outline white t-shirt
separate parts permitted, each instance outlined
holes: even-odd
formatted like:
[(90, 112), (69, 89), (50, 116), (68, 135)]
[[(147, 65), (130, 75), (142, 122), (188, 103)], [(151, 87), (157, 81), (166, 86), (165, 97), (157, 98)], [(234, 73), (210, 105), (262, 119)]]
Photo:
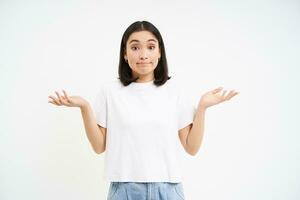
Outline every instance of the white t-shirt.
[(181, 169), (181, 155), (180, 151), (183, 147), (180, 142), (178, 134), (179, 129), (183, 128), (192, 123), (195, 115), (196, 107), (186, 97), (171, 78), (164, 85), (157, 87), (152, 81), (143, 83), (134, 82), (127, 86), (123, 86), (119, 80), (108, 82), (102, 85), (93, 105), (97, 123), (101, 126), (107, 128), (105, 158), (104, 177), (105, 181), (114, 182), (182, 182)]

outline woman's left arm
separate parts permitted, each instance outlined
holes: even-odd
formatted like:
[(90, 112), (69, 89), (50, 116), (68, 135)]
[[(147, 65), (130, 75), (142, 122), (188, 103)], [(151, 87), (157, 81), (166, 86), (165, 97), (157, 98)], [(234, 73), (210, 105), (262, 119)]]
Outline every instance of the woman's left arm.
[[(179, 134), (182, 135), (186, 135), (185, 142), (186, 140), (185, 148), (187, 152), (192, 155), (195, 155), (198, 151), (200, 147), (202, 140), (204, 131), (205, 113), (207, 108), (229, 100), (233, 97), (239, 93), (232, 90), (227, 94), (226, 95), (227, 91), (225, 90), (224, 90), (221, 95), (221, 91), (224, 88), (220, 87), (205, 93), (201, 98), (198, 104), (198, 105), (194, 120), (191, 128), (187, 127), (186, 127), (188, 131), (188, 134)], [(182, 131), (184, 132), (185, 127)]]

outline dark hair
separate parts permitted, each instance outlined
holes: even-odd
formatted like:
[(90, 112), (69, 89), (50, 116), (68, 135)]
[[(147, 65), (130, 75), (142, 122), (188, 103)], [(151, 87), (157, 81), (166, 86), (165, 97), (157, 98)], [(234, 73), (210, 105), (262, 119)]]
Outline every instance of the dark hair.
[(156, 86), (160, 86), (164, 84), (165, 82), (171, 78), (171, 77), (168, 76), (168, 68), (166, 56), (165, 49), (162, 37), (160, 33), (156, 27), (154, 25), (147, 21), (138, 21), (133, 23), (127, 28), (122, 37), (120, 49), (119, 68), (118, 72), (120, 81), (121, 81), (124, 86), (128, 85), (132, 82), (136, 81), (139, 78), (134, 78), (132, 75), (132, 71), (127, 62), (125, 62), (124, 55), (124, 53), (126, 49), (126, 45), (127, 41), (132, 33), (142, 31), (149, 31), (155, 36), (159, 43), (159, 45), (161, 56), (159, 61), (158, 62), (157, 66), (154, 71), (154, 83)]

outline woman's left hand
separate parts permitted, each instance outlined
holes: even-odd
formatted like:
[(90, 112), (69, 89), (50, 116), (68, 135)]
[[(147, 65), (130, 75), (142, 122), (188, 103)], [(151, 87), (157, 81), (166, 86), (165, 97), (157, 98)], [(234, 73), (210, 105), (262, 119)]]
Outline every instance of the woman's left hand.
[(240, 93), (233, 91), (232, 89), (228, 94), (226, 94), (227, 90), (224, 90), (221, 94), (221, 92), (223, 88), (221, 87), (220, 87), (208, 92), (207, 92), (202, 96), (200, 101), (198, 105), (198, 107), (204, 108), (205, 109), (209, 107), (220, 103), (225, 101), (229, 100), (236, 95)]

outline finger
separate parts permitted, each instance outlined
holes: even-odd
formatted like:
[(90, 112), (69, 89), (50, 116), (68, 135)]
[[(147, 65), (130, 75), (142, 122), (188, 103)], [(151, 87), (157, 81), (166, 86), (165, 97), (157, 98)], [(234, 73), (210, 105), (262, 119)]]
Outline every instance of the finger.
[(225, 97), (225, 93), (226, 95), (227, 90), (224, 90), (221, 96), (222, 96), (223, 100)]
[(59, 105), (57, 103), (52, 100), (49, 100), (48, 103), (51, 103), (55, 105)]
[(62, 99), (60, 95), (56, 90), (55, 92), (58, 97), (60, 103), (62, 103)]
[(69, 102), (64, 95), (62, 95), (60, 96), (61, 100), (61, 103), (66, 106), (69, 106), (71, 104)]
[(215, 94), (219, 92), (224, 88), (221, 87), (219, 87), (211, 91), (214, 95)]
[(237, 92), (233, 90), (232, 90), (228, 96), (229, 96), (229, 100), (230, 99), (234, 96), (240, 93), (238, 92)]
[(53, 96), (47, 96), (50, 98), (58, 105), (60, 105), (60, 102)]
[(56, 105), (60, 106), (60, 102), (58, 101), (59, 100), (52, 96), (49, 98), (53, 98), (52, 99), (56, 104)]
[(231, 99), (234, 93), (235, 93), (234, 90), (232, 90), (226, 95), (225, 100), (227, 100)]
[(67, 101), (70, 102), (69, 96), (67, 94), (65, 90), (63, 90), (64, 96)]
[(68, 105), (70, 103), (68, 103), (66, 98), (64, 96), (60, 96), (61, 98), (61, 103), (64, 105)]
[(240, 93), (238, 92), (234, 92), (229, 96), (228, 100), (230, 100), (230, 99)]

